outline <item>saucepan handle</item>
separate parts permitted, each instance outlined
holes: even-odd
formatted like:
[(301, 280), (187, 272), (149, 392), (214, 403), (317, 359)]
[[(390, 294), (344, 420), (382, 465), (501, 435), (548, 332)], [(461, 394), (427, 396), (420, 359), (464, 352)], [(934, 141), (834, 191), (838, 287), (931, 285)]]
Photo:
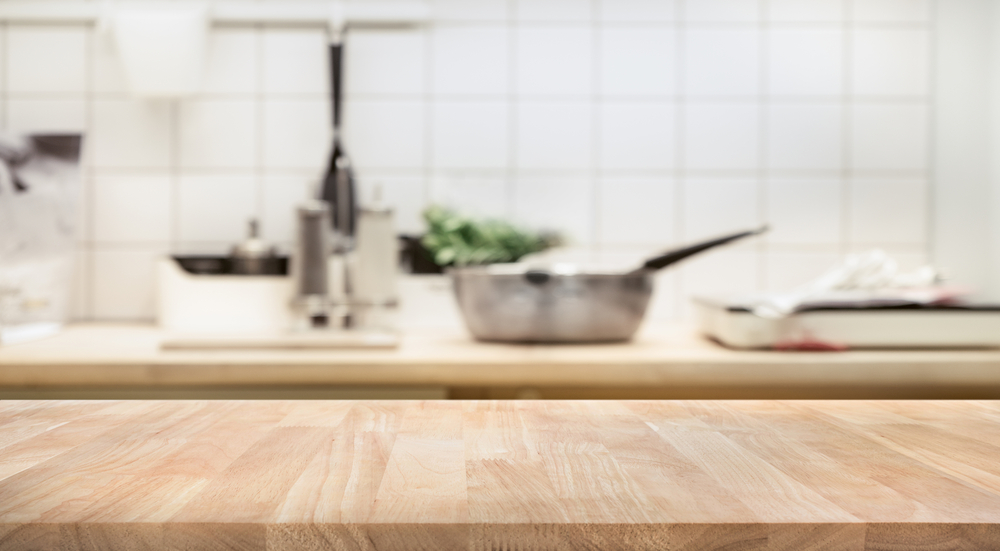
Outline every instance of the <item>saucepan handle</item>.
[(664, 253), (653, 258), (647, 260), (639, 270), (655, 271), (711, 248), (747, 237), (760, 234), (766, 232), (770, 227), (766, 225), (756, 229), (732, 234), (676, 249)]

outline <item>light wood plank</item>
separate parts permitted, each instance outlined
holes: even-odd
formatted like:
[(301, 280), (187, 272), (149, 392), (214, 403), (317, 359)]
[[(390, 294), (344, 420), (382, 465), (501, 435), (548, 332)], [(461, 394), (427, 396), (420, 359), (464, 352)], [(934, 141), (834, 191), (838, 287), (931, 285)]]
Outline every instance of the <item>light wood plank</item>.
[(0, 480), (0, 549), (140, 549), (473, 550), (520, 549), (681, 550), (736, 549), (833, 551), (1000, 549), (1000, 402), (577, 401), (221, 402), (153, 402), (0, 402), (0, 466), (19, 464), (19, 470)]
[[(794, 353), (728, 350), (698, 336), (690, 327), (649, 325), (631, 343), (548, 347), (476, 343), (461, 328), (408, 331), (397, 350), (271, 351), (240, 351), (192, 352), (159, 350), (164, 333), (151, 325), (80, 324), (48, 339), (0, 348), (0, 392), (13, 397), (20, 393), (80, 393), (93, 392), (176, 393), (179, 397), (206, 390), (276, 392), (283, 388), (306, 389), (361, 386), (371, 388), (434, 387), (490, 389), (510, 395), (520, 389), (556, 396), (628, 397), (635, 392), (656, 392), (655, 397), (875, 397), (879, 398), (932, 397), (1000, 398), (1000, 350), (918, 350), (856, 351), (841, 353)], [(5, 410), (0, 406), (0, 425)]]
[(418, 402), (405, 412), (374, 503), (371, 519), (372, 523), (399, 523), (417, 516), (429, 523), (439, 524), (462, 523), (468, 520), (467, 484), (465, 471), (464, 442), (462, 438), (462, 404), (458, 402)]

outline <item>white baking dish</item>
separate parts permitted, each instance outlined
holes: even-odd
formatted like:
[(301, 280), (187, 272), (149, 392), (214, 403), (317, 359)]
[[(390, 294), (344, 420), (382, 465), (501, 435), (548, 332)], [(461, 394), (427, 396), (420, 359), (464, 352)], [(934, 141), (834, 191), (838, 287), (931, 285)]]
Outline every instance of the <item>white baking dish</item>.
[(860, 308), (825, 308), (801, 311), (781, 319), (769, 319), (755, 315), (746, 305), (749, 301), (722, 297), (693, 297), (698, 326), (702, 333), (729, 347), (751, 349), (787, 348), (792, 349), (889, 348), (933, 348), (1000, 347), (1000, 305), (930, 306)]

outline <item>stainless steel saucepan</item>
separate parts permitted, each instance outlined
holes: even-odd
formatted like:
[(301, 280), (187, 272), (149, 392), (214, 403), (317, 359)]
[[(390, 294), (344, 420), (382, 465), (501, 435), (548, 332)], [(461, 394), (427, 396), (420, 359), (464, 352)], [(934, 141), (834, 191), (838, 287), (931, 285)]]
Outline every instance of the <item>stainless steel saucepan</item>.
[(470, 332), (479, 340), (505, 342), (608, 342), (629, 340), (642, 322), (653, 288), (653, 274), (658, 270), (693, 255), (714, 247), (766, 231), (766, 227), (737, 233), (669, 251), (646, 261), (643, 265), (626, 273), (579, 270), (575, 266), (558, 264), (542, 269), (521, 264), (498, 264), (450, 269), (455, 294), (464, 320)]

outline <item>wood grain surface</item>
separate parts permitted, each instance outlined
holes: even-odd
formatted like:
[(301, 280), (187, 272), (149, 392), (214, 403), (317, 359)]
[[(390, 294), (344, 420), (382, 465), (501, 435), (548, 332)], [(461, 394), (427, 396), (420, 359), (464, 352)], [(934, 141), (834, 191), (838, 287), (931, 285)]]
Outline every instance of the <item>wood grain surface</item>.
[(4, 401), (0, 403), (0, 549), (355, 550), (824, 550), (1000, 550), (1000, 402), (976, 401), (214, 401)]
[[(729, 350), (698, 337), (689, 326), (645, 326), (632, 343), (552, 346), (481, 343), (471, 340), (463, 330), (434, 329), (406, 332), (396, 350), (268, 351), (160, 351), (159, 344), (167, 335), (153, 326), (88, 324), (71, 327), (55, 337), (0, 348), (0, 395), (16, 399), (23, 392), (53, 390), (49, 397), (100, 397), (82, 394), (73, 396), (72, 389), (105, 388), (145, 389), (155, 393), (136, 397), (156, 397), (155, 390), (177, 390), (175, 397), (199, 398), (187, 391), (194, 389), (261, 389), (266, 392), (291, 387), (303, 388), (365, 386), (376, 387), (517, 388), (540, 389), (545, 397), (748, 398), (955, 398), (1000, 399), (1000, 350), (916, 350), (852, 351), (843, 353), (743, 351)], [(504, 398), (513, 396), (500, 393), (461, 395), (468, 398)], [(566, 386), (578, 391), (552, 395), (546, 390)], [(614, 395), (608, 389), (630, 388), (634, 391)], [(643, 394), (634, 390), (657, 390), (656, 394)], [(109, 392), (106, 397), (130, 397)]]

